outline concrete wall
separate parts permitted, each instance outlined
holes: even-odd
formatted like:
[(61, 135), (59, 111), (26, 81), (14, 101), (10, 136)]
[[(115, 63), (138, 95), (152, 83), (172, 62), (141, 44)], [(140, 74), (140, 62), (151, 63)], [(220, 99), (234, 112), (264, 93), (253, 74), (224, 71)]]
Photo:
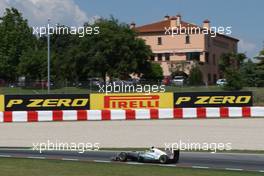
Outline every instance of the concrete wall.
[(0, 124), (0, 146), (32, 147), (32, 143), (51, 141), (56, 142), (56, 140), (60, 142), (82, 142), (86, 143), (91, 142), (99, 142), (101, 147), (148, 147), (153, 145), (163, 147), (165, 142), (168, 143), (183, 141), (184, 142), (206, 142), (210, 143), (214, 142), (223, 143), (232, 143), (232, 149), (241, 149), (264, 150), (264, 144), (263, 136), (264, 132), (264, 119), (258, 118), (252, 119), (224, 119), (194, 120), (190, 119), (184, 120), (164, 120), (112, 121), (97, 121), (65, 122), (50, 122), (28, 123), (4, 123)]

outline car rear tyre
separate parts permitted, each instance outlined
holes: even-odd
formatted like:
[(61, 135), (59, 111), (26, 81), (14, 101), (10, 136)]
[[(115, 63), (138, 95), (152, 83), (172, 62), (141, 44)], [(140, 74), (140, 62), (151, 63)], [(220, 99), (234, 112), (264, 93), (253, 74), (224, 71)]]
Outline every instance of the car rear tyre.
[(180, 154), (180, 151), (178, 150), (174, 150), (173, 154), (174, 152), (173, 161), (171, 162), (175, 163), (178, 163)]
[(121, 152), (118, 157), (119, 157), (119, 160), (123, 162), (127, 161), (127, 154), (125, 152)]
[(161, 155), (159, 159), (159, 161), (161, 164), (165, 164), (168, 163), (169, 158), (167, 158), (169, 157), (165, 155)]

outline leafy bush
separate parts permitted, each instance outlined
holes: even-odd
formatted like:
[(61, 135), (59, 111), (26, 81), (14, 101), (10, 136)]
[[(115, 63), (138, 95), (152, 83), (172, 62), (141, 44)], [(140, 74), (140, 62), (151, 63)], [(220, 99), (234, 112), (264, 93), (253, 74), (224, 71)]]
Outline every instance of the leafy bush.
[(243, 84), (242, 75), (240, 71), (240, 67), (246, 57), (245, 54), (241, 53), (226, 53), (221, 55), (219, 63), (219, 68), (220, 70), (224, 75), (227, 82), (223, 88), (226, 90), (234, 91), (235, 90), (240, 90), (243, 88)]
[(196, 67), (192, 67), (192, 69), (190, 71), (189, 77), (188, 79), (189, 85), (202, 85), (203, 83), (203, 76), (201, 71), (198, 66), (194, 66)]
[(160, 65), (161, 64), (155, 63), (150, 63), (148, 67), (150, 68), (145, 68), (149, 71), (145, 73), (143, 77), (147, 79), (160, 80), (163, 78), (163, 71)]
[(239, 71), (231, 69), (226, 69), (225, 73), (225, 77), (227, 82), (227, 84), (225, 84), (223, 88), (226, 90), (233, 91), (237, 90), (241, 90), (243, 87), (243, 82), (241, 74)]

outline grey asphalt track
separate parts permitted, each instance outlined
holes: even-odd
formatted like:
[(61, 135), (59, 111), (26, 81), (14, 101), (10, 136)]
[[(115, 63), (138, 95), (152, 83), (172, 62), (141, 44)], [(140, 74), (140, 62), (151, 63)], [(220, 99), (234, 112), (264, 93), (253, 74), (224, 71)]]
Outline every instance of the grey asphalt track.
[[(211, 169), (219, 169), (239, 171), (253, 171), (261, 173), (264, 175), (264, 154), (253, 154), (231, 153), (218, 153), (196, 152), (180, 152), (180, 161), (175, 165), (169, 165), (167, 166), (186, 167), (190, 168)], [(81, 161), (104, 162), (111, 162), (111, 157), (113, 157), (120, 152), (114, 151), (87, 151), (83, 153), (79, 153), (76, 151), (47, 151), (40, 153), (37, 151), (21, 149), (0, 149), (0, 157), (30, 158), (33, 159), (54, 159), (74, 161)], [(137, 164), (135, 163), (127, 162), (130, 164)]]

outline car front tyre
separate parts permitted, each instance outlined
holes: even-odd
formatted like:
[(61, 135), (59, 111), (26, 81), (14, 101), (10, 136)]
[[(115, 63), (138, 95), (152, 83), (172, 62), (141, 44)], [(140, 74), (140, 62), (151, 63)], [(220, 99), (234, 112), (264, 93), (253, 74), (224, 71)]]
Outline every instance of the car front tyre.
[(138, 156), (138, 162), (142, 162), (143, 163), (144, 162), (144, 158), (142, 156)]

